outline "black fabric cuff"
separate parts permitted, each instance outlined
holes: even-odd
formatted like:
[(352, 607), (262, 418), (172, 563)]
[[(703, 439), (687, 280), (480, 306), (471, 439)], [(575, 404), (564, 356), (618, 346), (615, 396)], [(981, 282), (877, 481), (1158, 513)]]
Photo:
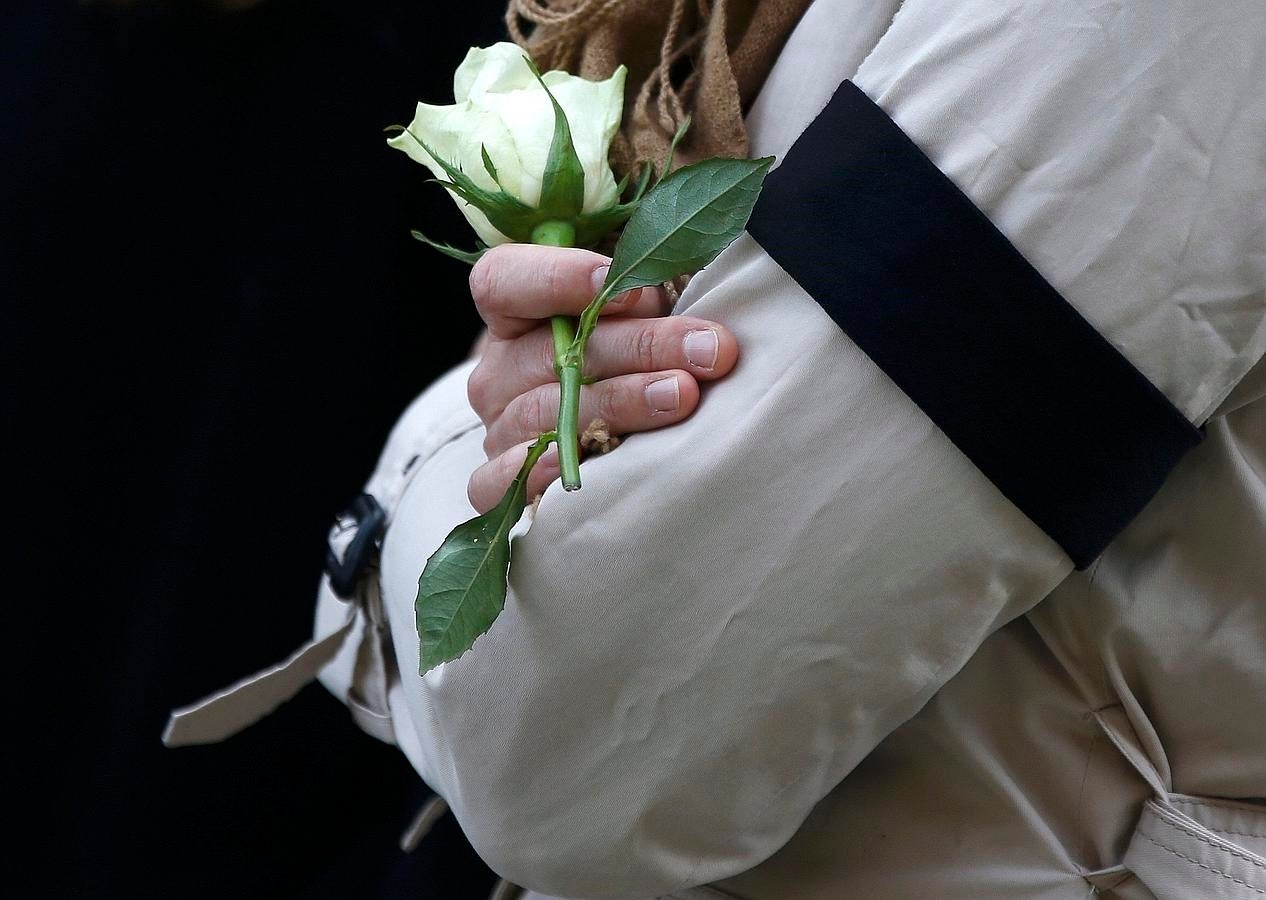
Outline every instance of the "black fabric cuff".
[(1014, 504), (1064, 549), (1079, 569), (1088, 566), (1153, 496), (1177, 461), (1203, 437), (1167, 398), (1050, 286), (990, 221), (859, 88), (847, 80), (769, 178), (747, 228), (752, 236)]

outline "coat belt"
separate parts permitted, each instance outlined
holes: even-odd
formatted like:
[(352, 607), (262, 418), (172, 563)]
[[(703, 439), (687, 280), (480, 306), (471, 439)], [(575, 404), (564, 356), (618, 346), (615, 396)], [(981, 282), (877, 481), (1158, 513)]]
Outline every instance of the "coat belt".
[[(192, 704), (173, 711), (162, 736), (163, 743), (170, 747), (221, 742), (265, 717), (313, 681), (339, 653), (348, 639), (361, 625), (353, 678), (345, 699), (355, 721), (365, 731), (388, 744), (396, 743), (387, 693), (395, 673), (388, 626), (383, 611), (378, 578), (372, 568), (359, 578), (354, 593), (347, 602), (347, 615), (343, 623), (329, 633), (312, 638), (282, 662), (247, 677)], [(336, 528), (330, 537), (331, 548), (342, 554), (356, 537), (357, 528)]]

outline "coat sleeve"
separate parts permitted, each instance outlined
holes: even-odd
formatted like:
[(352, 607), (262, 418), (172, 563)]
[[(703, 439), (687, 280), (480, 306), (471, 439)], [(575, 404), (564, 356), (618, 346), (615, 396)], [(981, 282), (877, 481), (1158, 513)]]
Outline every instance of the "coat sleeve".
[[(482, 460), (478, 429), (435, 453), (405, 493), (383, 549), (383, 585), (402, 681), (393, 695), (400, 744), (427, 781), (448, 800), (477, 850), (500, 874), (548, 895), (602, 898), (644, 898), (733, 875), (762, 861), (790, 838), (817, 801), (960, 668), (987, 634), (1042, 599), (1073, 567), (1063, 550), (994, 484), (753, 238), (744, 235), (694, 281), (679, 310), (725, 322), (739, 338), (742, 359), (730, 377), (707, 387), (697, 413), (681, 426), (631, 436), (615, 453), (584, 462), (582, 492), (547, 491), (534, 520), (515, 529), (510, 594), (503, 615), (467, 655), (419, 678), (412, 608), (418, 572), (451, 527), (473, 514), (465, 500), (465, 479)], [(1199, 425), (1261, 356), (1266, 342), (1262, 146), (1262, 59), (1250, 35), (1266, 33), (1260, 3), (1135, 5), (1098, 8), (1105, 21), (1069, 2), (945, 3), (908, 1), (853, 79), (1078, 310), (1191, 422)]]

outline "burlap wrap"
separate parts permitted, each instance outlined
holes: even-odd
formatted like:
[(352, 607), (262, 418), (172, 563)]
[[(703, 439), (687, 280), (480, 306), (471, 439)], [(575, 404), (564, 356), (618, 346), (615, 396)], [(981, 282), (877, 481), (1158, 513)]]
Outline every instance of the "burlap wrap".
[(675, 166), (711, 156), (747, 156), (748, 144), (743, 117), (765, 79), (789, 33), (812, 0), (511, 0), (505, 17), (510, 35), (543, 69), (562, 69), (590, 78), (607, 78), (621, 62), (628, 67), (624, 121), (612, 147), (612, 166), (620, 176), (644, 160), (658, 166), (678, 125), (690, 114), (693, 122), (676, 158)]

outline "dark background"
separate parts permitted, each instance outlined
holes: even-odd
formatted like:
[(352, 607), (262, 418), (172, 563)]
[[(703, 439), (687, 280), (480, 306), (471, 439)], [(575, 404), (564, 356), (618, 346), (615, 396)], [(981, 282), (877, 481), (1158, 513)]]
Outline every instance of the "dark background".
[(451, 74), (468, 46), (502, 39), (502, 0), (442, 4), (421, 0), (269, 0), (248, 11), (227, 14), (191, 3), (112, 5), (9, 1), (0, 15), (0, 179), (6, 470), (6, 648), (9, 778), (5, 816), (24, 844), (7, 847), (20, 897), (429, 897), (484, 897), (493, 882), (448, 816), (414, 855), (396, 849), (398, 835), (428, 794), (401, 754), (356, 730), (342, 706), (318, 685), (226, 745), (165, 751), (158, 740), (168, 712), (286, 656), (309, 636), (326, 529), (367, 478), (391, 424), (413, 396), (467, 353), (477, 330), (462, 265), (439, 257), (407, 237), (411, 225), (467, 245), (474, 238), (423, 169), (384, 145), (383, 126), (409, 121), (415, 101), (451, 102)]

